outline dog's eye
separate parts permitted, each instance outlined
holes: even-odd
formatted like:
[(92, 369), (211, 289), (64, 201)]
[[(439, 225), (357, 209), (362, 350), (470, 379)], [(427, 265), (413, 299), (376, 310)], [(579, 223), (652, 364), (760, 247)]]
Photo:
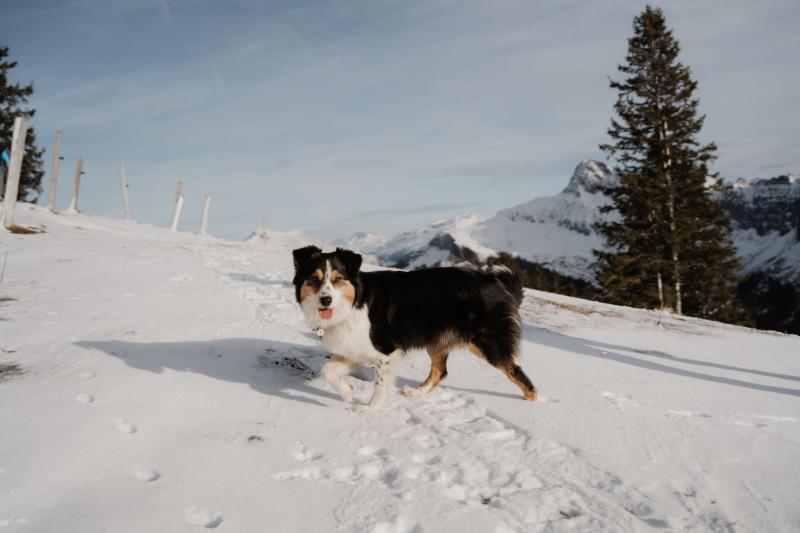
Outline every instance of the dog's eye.
[(343, 277), (338, 277), (334, 282), (335, 284), (339, 284), (347, 280)]

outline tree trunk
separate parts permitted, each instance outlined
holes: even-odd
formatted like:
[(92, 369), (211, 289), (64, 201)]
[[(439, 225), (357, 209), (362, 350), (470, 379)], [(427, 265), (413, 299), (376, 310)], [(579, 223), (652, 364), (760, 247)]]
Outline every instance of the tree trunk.
[[(664, 309), (665, 307), (664, 299), (663, 284), (661, 272), (661, 268), (660, 265), (657, 269), (657, 284), (659, 303), (659, 309)], [(649, 220), (652, 228), (655, 224), (655, 217), (652, 211), (649, 214)], [(661, 254), (661, 249), (659, 247), (659, 258)]]
[[(682, 311), (681, 282), (679, 263), (679, 256), (677, 248), (676, 226), (675, 219), (675, 201), (673, 184), (670, 171), (671, 167), (671, 151), (667, 139), (667, 125), (666, 121), (662, 119), (659, 131), (659, 136), (664, 148), (665, 154), (663, 166), (666, 181), (667, 191), (667, 201), (671, 246), (671, 255), (674, 279), (675, 301), (675, 312), (680, 315)], [(659, 110), (662, 108), (659, 103)]]
[(675, 281), (676, 313), (680, 315), (682, 314), (682, 304), (681, 285), (679, 269), (679, 261), (677, 249), (673, 244), (673, 251), (672, 256), (674, 273)]

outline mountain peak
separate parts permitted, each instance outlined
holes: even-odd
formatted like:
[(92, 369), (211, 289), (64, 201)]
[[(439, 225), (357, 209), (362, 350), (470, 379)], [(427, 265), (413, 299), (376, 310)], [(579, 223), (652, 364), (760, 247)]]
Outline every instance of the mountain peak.
[(617, 182), (616, 174), (605, 163), (594, 160), (582, 161), (577, 165), (569, 182), (563, 193), (571, 193), (578, 196), (581, 190), (591, 194), (598, 192), (601, 186), (613, 185)]

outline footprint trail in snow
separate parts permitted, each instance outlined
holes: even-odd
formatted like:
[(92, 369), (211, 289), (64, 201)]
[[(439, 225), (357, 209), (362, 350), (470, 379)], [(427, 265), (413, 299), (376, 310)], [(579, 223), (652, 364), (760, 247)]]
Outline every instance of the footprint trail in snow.
[(408, 399), (398, 397), (393, 407), (384, 412), (364, 415), (368, 430), (351, 434), (352, 454), (327, 457), (325, 463), (273, 474), (274, 479), (288, 482), (325, 480), (354, 486), (347, 516), (341, 517), (342, 524), (369, 523), (369, 515), (357, 516), (357, 498), (366, 496), (358, 489), (366, 486), (386, 496), (389, 503), (389, 514), (399, 516), (417, 508), (421, 513), (435, 506), (443, 517), (465, 506), (479, 508), (492, 515), (497, 525), (509, 531), (520, 531), (545, 529), (566, 520), (577, 530), (631, 530), (650, 521), (659, 523), (647, 498), (625, 485), (621, 480), (586, 463), (576, 451), (559, 444), (534, 438), (518, 428), (508, 427), (468, 396), (441, 389), (427, 396)]

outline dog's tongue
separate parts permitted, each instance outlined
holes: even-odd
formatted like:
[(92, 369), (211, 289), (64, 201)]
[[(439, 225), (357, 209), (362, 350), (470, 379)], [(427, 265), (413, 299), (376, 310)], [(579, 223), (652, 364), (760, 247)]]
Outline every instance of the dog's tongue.
[(323, 310), (319, 310), (319, 314), (320, 318), (327, 320), (332, 318), (333, 313), (333, 309), (327, 309)]

